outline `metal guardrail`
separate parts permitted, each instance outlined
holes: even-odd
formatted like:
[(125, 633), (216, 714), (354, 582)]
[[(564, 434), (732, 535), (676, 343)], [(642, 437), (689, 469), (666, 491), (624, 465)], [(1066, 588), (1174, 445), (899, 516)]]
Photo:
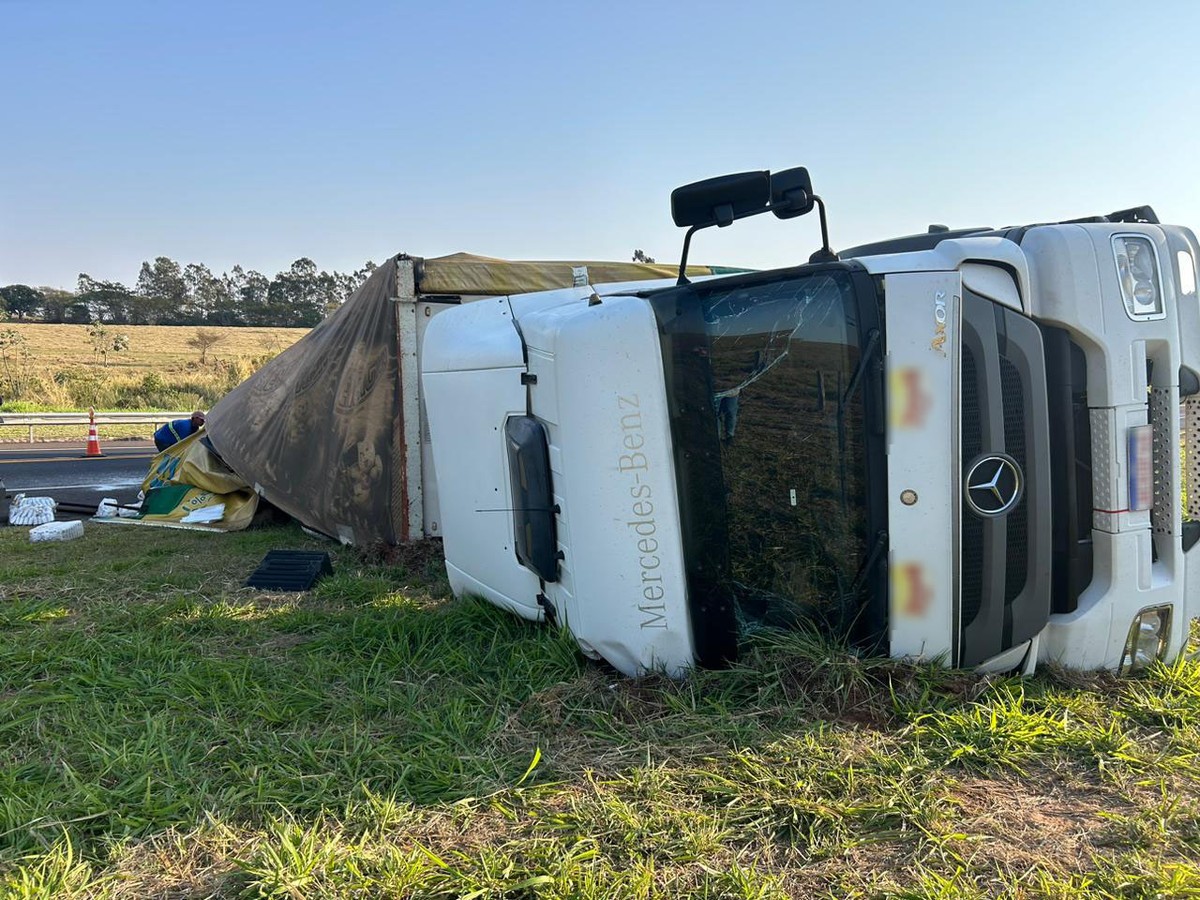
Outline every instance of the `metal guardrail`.
[[(77, 425), (85, 427), (89, 425), (89, 413), (0, 413), (0, 427), (11, 426), (28, 427), (28, 441), (34, 443), (34, 435), (36, 427), (57, 426), (73, 426)], [(97, 425), (151, 425), (156, 427), (169, 421), (191, 417), (191, 411), (182, 412), (96, 412), (95, 421)]]

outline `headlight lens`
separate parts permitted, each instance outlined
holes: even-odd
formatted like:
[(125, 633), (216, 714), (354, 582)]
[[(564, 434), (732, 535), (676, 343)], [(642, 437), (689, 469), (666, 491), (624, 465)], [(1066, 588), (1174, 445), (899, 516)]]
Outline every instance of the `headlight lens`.
[(1165, 313), (1157, 255), (1152, 241), (1148, 237), (1132, 235), (1116, 235), (1111, 239), (1124, 303), (1128, 314), (1133, 320), (1144, 320), (1164, 317)]
[(1172, 609), (1169, 605), (1144, 609), (1134, 618), (1127, 640), (1120, 668), (1122, 675), (1147, 668), (1154, 660), (1159, 659), (1165, 654), (1170, 636)]

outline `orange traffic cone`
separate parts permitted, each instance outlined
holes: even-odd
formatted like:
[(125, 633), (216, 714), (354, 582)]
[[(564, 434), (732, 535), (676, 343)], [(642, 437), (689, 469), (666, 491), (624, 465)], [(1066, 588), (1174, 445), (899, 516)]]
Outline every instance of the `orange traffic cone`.
[(84, 458), (103, 457), (99, 444), (97, 431), (95, 421), (95, 412), (93, 407), (89, 411), (89, 431)]

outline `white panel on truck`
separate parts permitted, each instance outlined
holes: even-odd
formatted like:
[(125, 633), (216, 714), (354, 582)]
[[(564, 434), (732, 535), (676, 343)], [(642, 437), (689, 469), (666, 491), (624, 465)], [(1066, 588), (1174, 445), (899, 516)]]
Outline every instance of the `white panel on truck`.
[(512, 320), (507, 298), (499, 298), (462, 307), (433, 319), (426, 330), (421, 381), (435, 455), (453, 475), (438, 483), (448, 575), (455, 594), (473, 593), (527, 618), (540, 619), (538, 576), (520, 564), (515, 551), (510, 478), (503, 431), (507, 417), (526, 413), (526, 389), (520, 376), (525, 372), (522, 343)]
[(586, 299), (520, 315), (520, 328), (528, 345), (529, 369), (538, 381), (530, 388), (531, 410), (547, 428), (556, 502), (559, 506), (558, 537), (563, 556), (561, 580), (545, 586), (545, 591), (584, 650), (600, 655), (629, 676), (662, 669), (676, 675), (691, 667), (694, 654), (686, 588), (663, 369), (656, 321), (648, 302), (634, 297), (611, 297), (591, 306)]
[(890, 652), (893, 657), (952, 660), (955, 629), (958, 557), (960, 460), (957, 408), (961, 304), (961, 284), (958, 272), (888, 274), (885, 278), (886, 308), (886, 370), (888, 382), (888, 505), (890, 552)]
[[(422, 528), (425, 537), (440, 537), (442, 532), (435, 466), (425, 400), (423, 392), (418, 391), (421, 474), (420, 484), (423, 509)], [(447, 310), (453, 309), (463, 304), (483, 300), (496, 302), (497, 298), (477, 296), (465, 296), (456, 298), (418, 297), (416, 301), (415, 316), (416, 349), (419, 372), (422, 360), (422, 351), (426, 331), (433, 317)], [(401, 385), (404, 391), (413, 390), (411, 385)]]

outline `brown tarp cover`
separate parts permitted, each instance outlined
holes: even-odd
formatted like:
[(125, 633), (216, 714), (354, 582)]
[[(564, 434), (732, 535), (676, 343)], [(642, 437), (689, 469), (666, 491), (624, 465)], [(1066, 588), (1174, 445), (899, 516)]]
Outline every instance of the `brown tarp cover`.
[[(678, 265), (593, 261), (511, 261), (460, 253), (427, 260), (418, 268), (418, 290), (423, 294), (507, 295), (549, 290), (573, 286), (574, 269), (586, 267), (588, 284), (598, 284), (677, 277)], [(705, 266), (689, 266), (687, 274), (691, 277), (738, 270), (716, 269)]]
[[(212, 445), (227, 465), (271, 503), (313, 529), (354, 544), (399, 543), (405, 519), (396, 319), (392, 298), (397, 294), (397, 258), (384, 263), (342, 307), (221, 400), (209, 413), (205, 428)], [(573, 286), (577, 267), (586, 266), (589, 284), (674, 277), (674, 267), (631, 263), (577, 262), (514, 262), (462, 254), (416, 262), (418, 294), (503, 295)], [(726, 270), (689, 265), (688, 275), (716, 274)]]

